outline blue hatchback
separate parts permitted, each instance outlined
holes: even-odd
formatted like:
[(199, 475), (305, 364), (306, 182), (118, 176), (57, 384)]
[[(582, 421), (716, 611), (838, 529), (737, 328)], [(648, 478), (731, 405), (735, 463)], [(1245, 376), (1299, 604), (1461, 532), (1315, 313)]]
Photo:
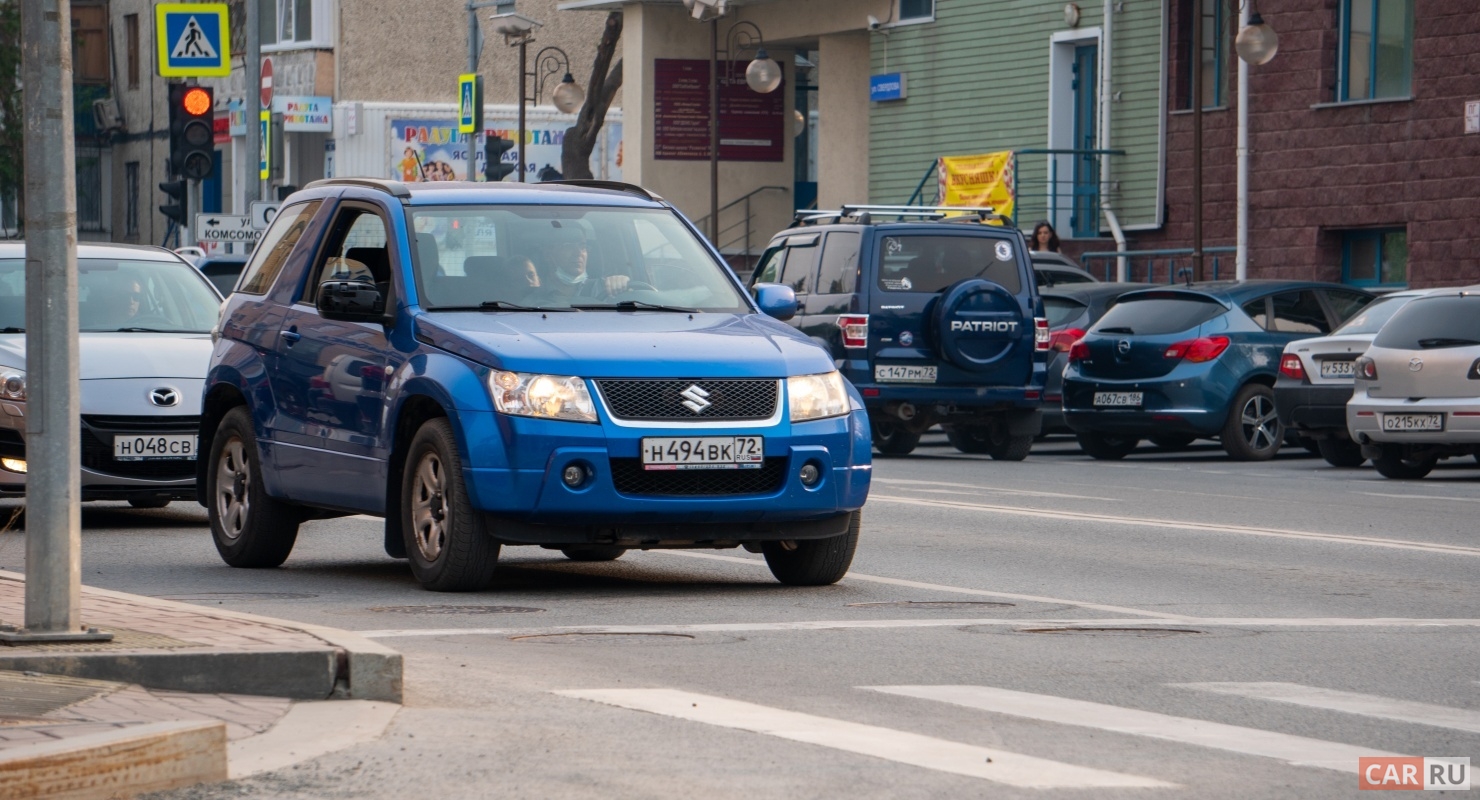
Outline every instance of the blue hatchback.
[(1132, 451), (1141, 439), (1150, 438), (1163, 446), (1184, 445), (1197, 438), (1218, 437), (1228, 455), (1239, 460), (1265, 460), (1276, 455), (1284, 436), (1275, 410), (1273, 390), (1283, 347), (1292, 340), (1327, 334), (1374, 298), (1365, 292), (1336, 284), (1284, 281), (1206, 282), (1127, 293), (1072, 347), (1064, 377), (1063, 406), (1066, 423), (1075, 431), (1084, 450), (1096, 459), (1120, 459)]
[(539, 545), (583, 561), (610, 561), (632, 548), (744, 548), (762, 553), (779, 581), (802, 586), (836, 582), (851, 564), (870, 478), (870, 430), (860, 395), (839, 375), (828, 353), (781, 321), (797, 311), (792, 291), (774, 286), (752, 300), (716, 254), (669, 204), (637, 187), (593, 182), (531, 185), (450, 183), (408, 186), (389, 181), (334, 179), (313, 183), (284, 202), (223, 309), (206, 387), (201, 432), (200, 492), (220, 555), (233, 567), (277, 566), (287, 558), (303, 520), (354, 513), (385, 517), (384, 549), (407, 560), (423, 587), (446, 592), (488, 587), (502, 545)]

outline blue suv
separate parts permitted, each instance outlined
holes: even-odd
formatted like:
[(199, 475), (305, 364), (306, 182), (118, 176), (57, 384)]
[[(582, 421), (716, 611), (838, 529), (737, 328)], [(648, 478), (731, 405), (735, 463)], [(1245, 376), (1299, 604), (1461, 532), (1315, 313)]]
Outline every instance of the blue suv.
[(1007, 219), (984, 209), (866, 205), (800, 213), (797, 225), (773, 236), (752, 277), (752, 290), (765, 291), (782, 285), (796, 293), (801, 311), (791, 323), (832, 354), (833, 363), (860, 390), (868, 412), (874, 446), (885, 456), (911, 453), (925, 430), (940, 423), (957, 450), (1013, 461), (1025, 459), (1042, 424), (1041, 402), (1050, 334), (1024, 237)]
[(385, 552), (406, 559), (423, 587), (443, 592), (488, 587), (502, 545), (538, 545), (586, 562), (616, 559), (630, 548), (743, 548), (762, 553), (780, 582), (815, 586), (840, 580), (852, 561), (870, 481), (869, 432), (862, 399), (822, 350), (779, 320), (796, 312), (794, 293), (777, 286), (752, 301), (715, 252), (669, 204), (637, 187), (596, 182), (413, 185), (366, 179), (332, 179), (311, 184), (285, 201), (223, 308), (204, 392), (198, 493), (224, 561), (238, 567), (276, 567), (289, 556), (301, 521), (347, 514), (383, 516)]

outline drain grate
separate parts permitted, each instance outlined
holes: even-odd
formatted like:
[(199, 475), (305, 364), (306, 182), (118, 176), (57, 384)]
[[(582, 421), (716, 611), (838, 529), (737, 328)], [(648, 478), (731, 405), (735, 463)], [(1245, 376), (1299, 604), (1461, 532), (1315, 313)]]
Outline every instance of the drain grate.
[(26, 672), (0, 671), (0, 724), (4, 724), (3, 718), (34, 718), (93, 698), (120, 688), (126, 684)]
[(694, 635), (672, 633), (614, 632), (571, 632), (567, 633), (533, 634), (509, 637), (511, 641), (564, 644), (605, 644), (680, 643), (697, 639)]
[(920, 609), (990, 608), (1010, 608), (1016, 606), (1012, 603), (983, 601), (890, 601), (886, 602), (867, 602), (846, 604), (846, 607), (866, 608), (893, 607)]
[(367, 609), (374, 612), (411, 614), (444, 615), (510, 614), (543, 612), (542, 608), (494, 605), (411, 605), (409, 606), (390, 606), (374, 607)]
[(213, 603), (238, 602), (262, 600), (295, 600), (316, 598), (318, 594), (308, 593), (286, 592), (206, 592), (202, 593), (178, 594), (158, 596), (159, 598), (173, 601), (193, 603)]
[(1019, 633), (1063, 635), (1117, 636), (1139, 638), (1164, 638), (1181, 635), (1202, 635), (1203, 631), (1189, 629), (1125, 627), (1051, 627), (1049, 628), (1039, 628), (1017, 629)]

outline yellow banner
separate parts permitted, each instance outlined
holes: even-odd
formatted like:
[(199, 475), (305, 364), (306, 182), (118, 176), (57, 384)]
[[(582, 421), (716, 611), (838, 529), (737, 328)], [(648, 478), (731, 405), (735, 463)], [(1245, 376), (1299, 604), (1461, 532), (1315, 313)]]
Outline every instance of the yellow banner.
[(938, 167), (939, 203), (949, 206), (990, 207), (997, 213), (1010, 217), (1014, 214), (1015, 199), (1013, 195), (1015, 160), (1012, 150), (978, 155), (940, 157)]

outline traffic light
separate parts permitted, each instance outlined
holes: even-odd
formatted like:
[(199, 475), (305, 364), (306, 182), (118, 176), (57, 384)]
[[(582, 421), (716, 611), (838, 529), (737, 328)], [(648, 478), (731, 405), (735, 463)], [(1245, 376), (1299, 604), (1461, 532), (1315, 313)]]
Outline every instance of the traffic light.
[(169, 86), (170, 141), (170, 165), (173, 174), (192, 180), (203, 180), (210, 177), (214, 168), (213, 156), (214, 146), (214, 106), (213, 89), (176, 83)]
[(160, 212), (167, 218), (181, 227), (185, 226), (188, 212), (187, 185), (184, 180), (160, 182), (159, 187), (170, 199), (169, 203), (159, 206)]
[(512, 140), (503, 138), (487, 138), (485, 146), (485, 180), (492, 182), (500, 181), (515, 171), (516, 166), (504, 164), (502, 158), (505, 153), (514, 148), (515, 144)]

